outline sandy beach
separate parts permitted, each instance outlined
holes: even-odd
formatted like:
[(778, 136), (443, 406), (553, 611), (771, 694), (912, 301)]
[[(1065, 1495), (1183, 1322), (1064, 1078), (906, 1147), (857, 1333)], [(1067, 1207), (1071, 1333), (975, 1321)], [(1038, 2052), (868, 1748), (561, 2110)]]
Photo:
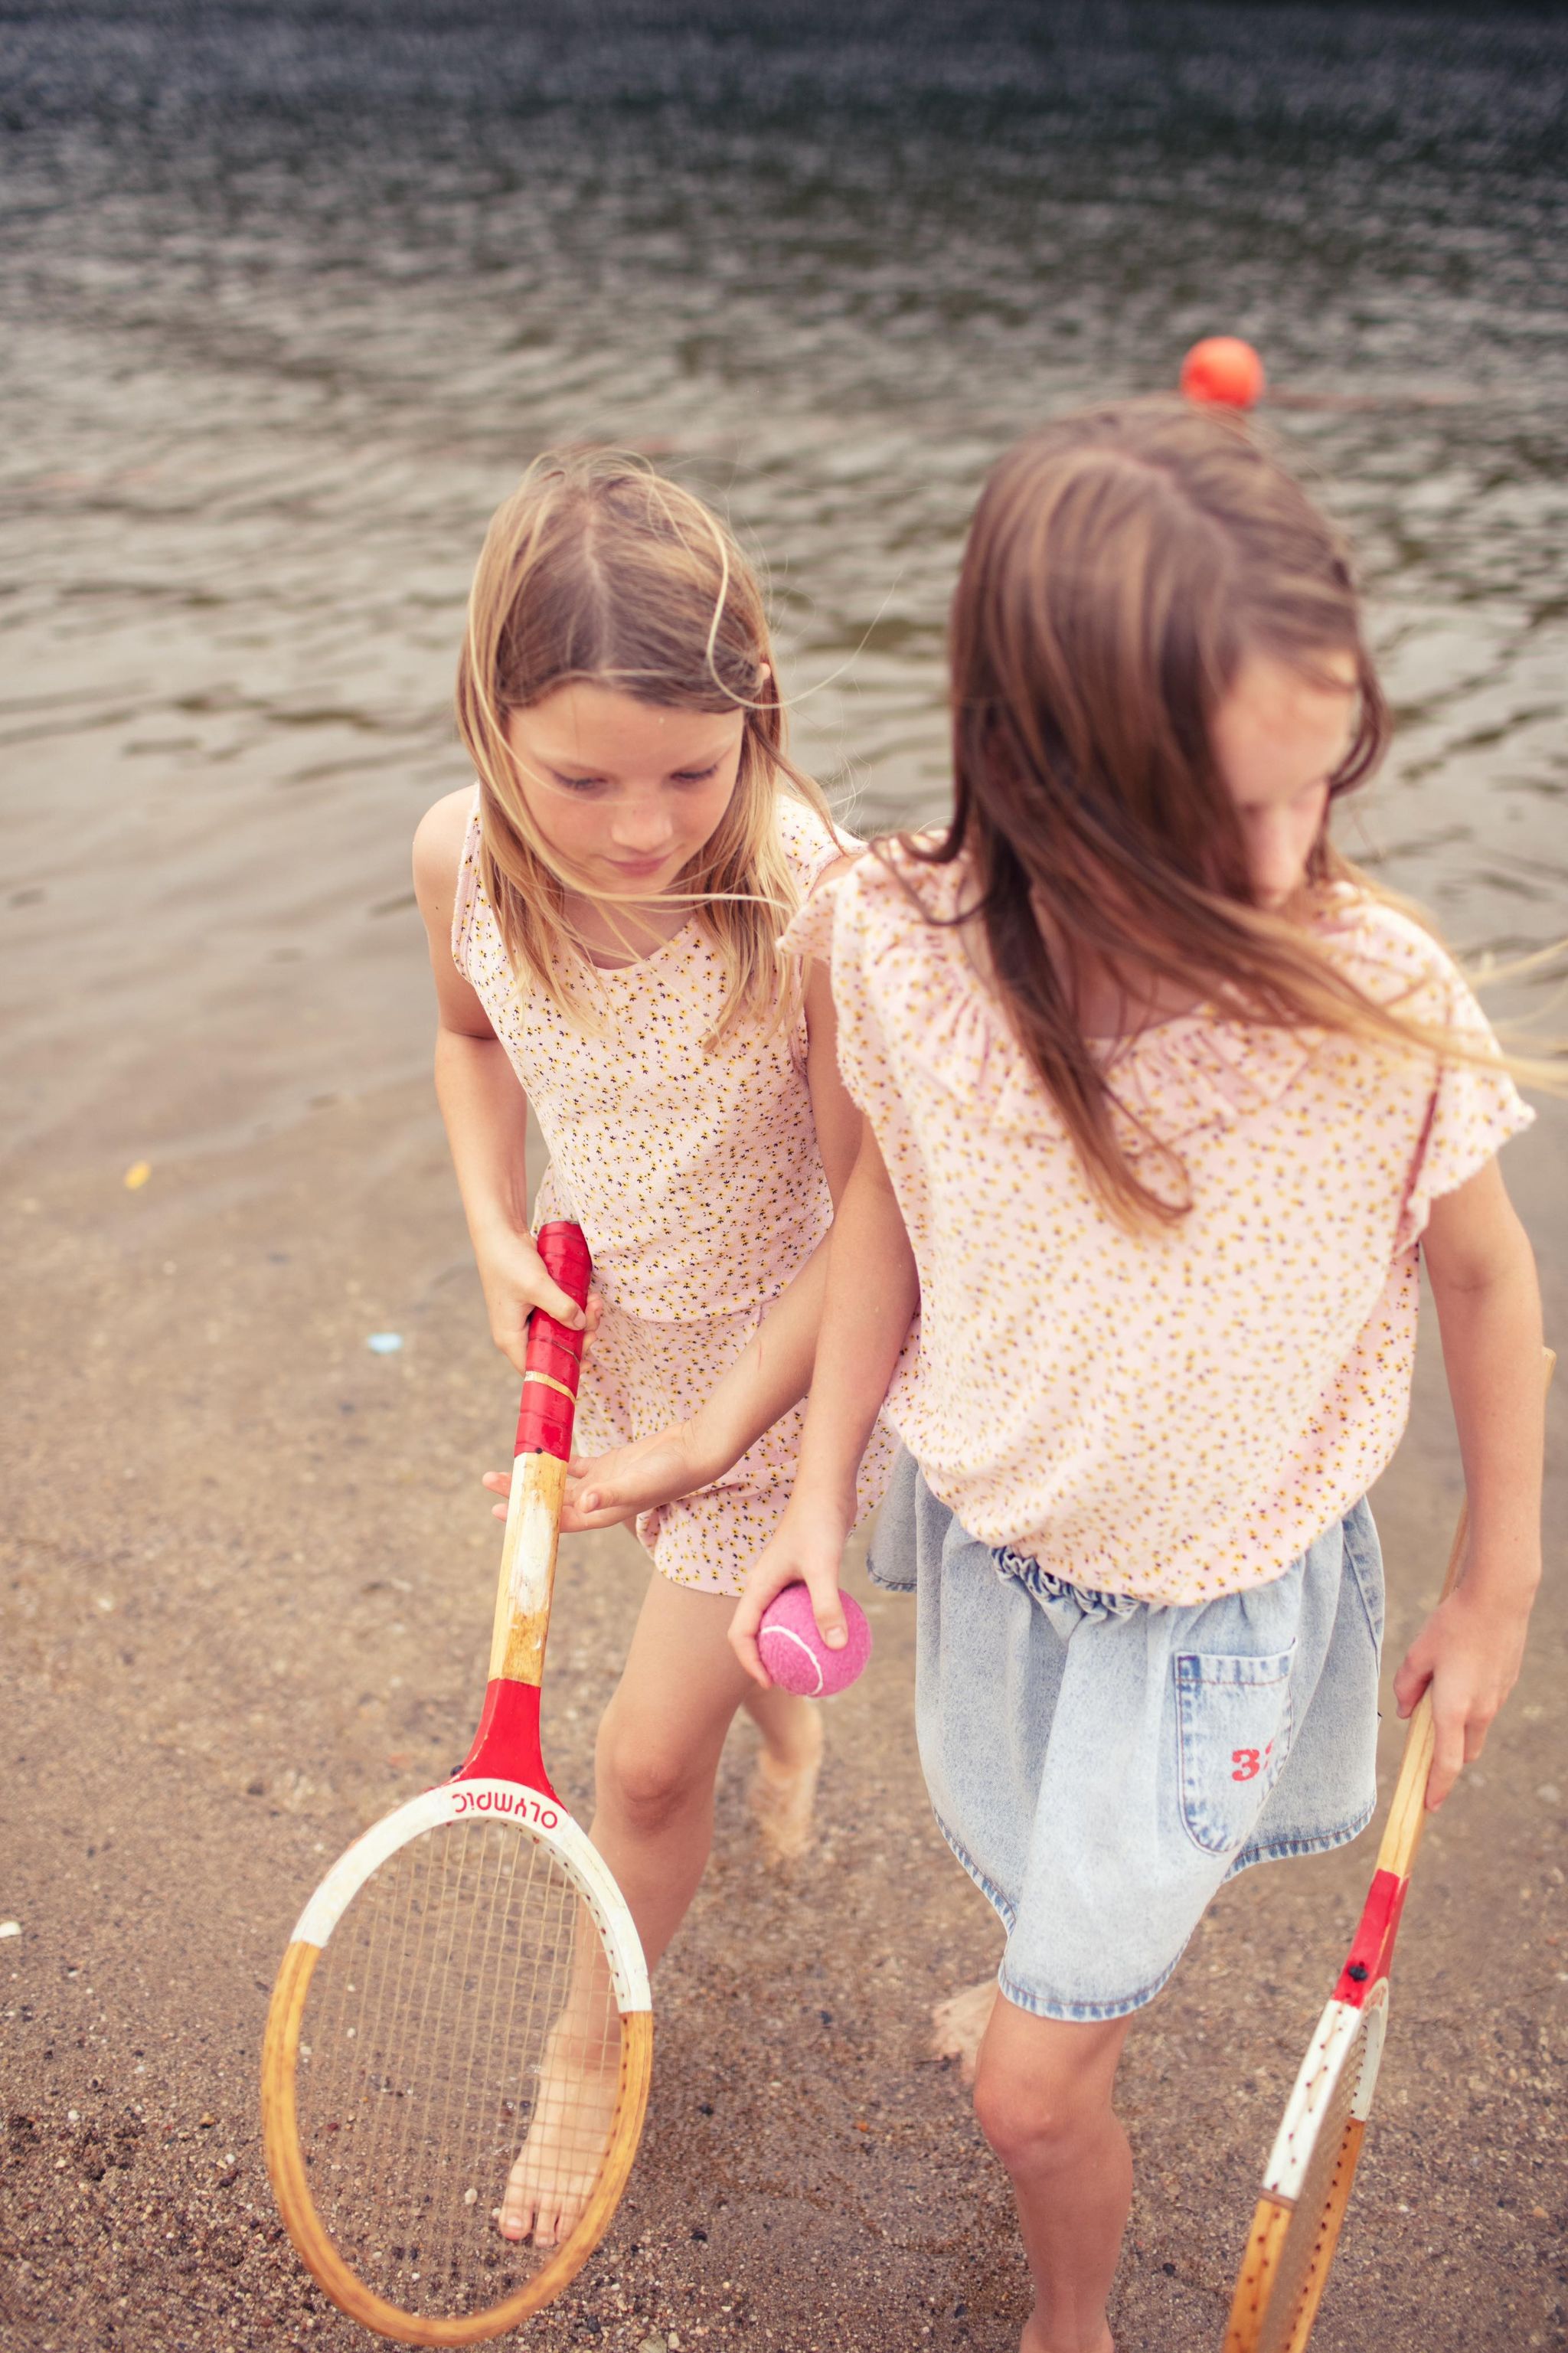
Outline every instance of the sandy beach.
[[(1568, 32), (1543, 10), (1144, 5), (1085, 10), (786, 0), (760, 16), (724, 0), (378, 0), (374, 10), (276, 0), (38, 0), (5, 13), (0, 265), (0, 2353), (370, 2353), (303, 2274), (277, 2221), (259, 2153), (257, 2068), (268, 1988), (293, 1920), (328, 1858), (464, 1754), (482, 1689), (498, 1542), (479, 1474), (505, 1455), (516, 1395), (489, 1341), (428, 1080), (430, 996), (406, 862), (419, 810), (464, 783), (449, 700), (468, 571), (489, 512), (552, 438), (626, 439), (728, 507), (766, 564), (800, 757), (869, 828), (931, 818), (948, 800), (942, 636), (959, 539), (984, 471), (1015, 434), (1067, 406), (1173, 385), (1186, 345), (1218, 328), (1252, 337), (1288, 401), (1263, 415), (1356, 538), (1397, 742), (1346, 842), (1479, 959), (1568, 935), (1565, 604)], [(727, 1753), (711, 1872), (658, 1979), (656, 2081), (642, 2153), (608, 2241), (571, 2295), (527, 2332), (542, 2353), (1011, 2353), (1028, 2298), (1007, 2192), (955, 2077), (926, 2056), (930, 2009), (994, 1966), (1000, 1932), (933, 1828), (913, 1748), (908, 1605), (869, 1594), (877, 1651), (864, 1681), (831, 1704), (818, 1845), (781, 1876), (763, 1869), (746, 1811), (750, 1732)], [(1398, 1957), (1384, 2086), (1316, 2346), (1326, 2353), (1447, 2353), (1568, 2345), (1565, 1478), (1559, 1442), (1548, 1492), (1549, 1573), (1521, 1686), (1422, 1852)], [(1113, 2305), (1120, 2353), (1213, 2353), (1268, 2144), (1373, 1867), (1370, 1838), (1335, 1857), (1254, 1873), (1223, 1896), (1130, 2045), (1122, 2083), (1140, 2186)], [(621, 1535), (565, 1545), (545, 1695), (546, 1754), (576, 1809), (646, 1571)], [(1461, 1485), (1429, 1318), (1410, 1436), (1375, 1498), (1391, 1577), (1390, 1667), (1438, 1584)], [(1505, 1155), (1562, 1346), (1568, 1331), (1567, 1112), (1554, 1108)]]
[[(22, 1932), (0, 1946), (6, 2050), (0, 2343), (18, 2353), (257, 2353), (281, 2346), (368, 2347), (304, 2275), (277, 2223), (259, 2149), (256, 2070), (268, 1987), (297, 1908), (323, 1866), (364, 1824), (461, 1756), (482, 1684), (496, 1541), (477, 1473), (507, 1440), (512, 1376), (488, 1345), (435, 1112), (414, 1083), (345, 1103), (244, 1154), (160, 1163), (136, 1193), (104, 1162), (26, 1166), (6, 1196), (3, 1282), (15, 1338), (5, 1414), (5, 1911)], [(877, 1653), (863, 1682), (830, 1705), (819, 1846), (780, 1877), (763, 1869), (744, 1807), (750, 1736), (731, 1736), (710, 1877), (658, 1979), (656, 2080), (643, 2150), (609, 2240), (573, 2293), (527, 2333), (541, 2348), (750, 2347), (775, 2353), (1007, 2352), (1027, 2305), (1006, 2192), (952, 2073), (923, 2057), (930, 2007), (994, 1965), (999, 1935), (931, 1824), (912, 1746), (909, 1608), (855, 1579), (873, 1616)], [(1384, 2088), (1318, 2341), (1328, 2353), (1562, 2344), (1564, 2198), (1559, 2121), (1568, 1954), (1562, 1709), (1563, 1484), (1548, 1496), (1555, 1559), (1522, 1683), (1486, 1753), (1426, 1841), (1399, 1957)], [(1366, 1839), (1339, 1856), (1253, 1873), (1217, 1903), (1175, 1979), (1131, 2038), (1123, 2084), (1141, 2183), (1113, 2308), (1123, 2353), (1197, 2353), (1215, 2345), (1272, 2125), (1373, 1868)], [(563, 1796), (586, 1808), (592, 1737), (642, 1586), (637, 1548), (621, 1534), (565, 1543), (546, 1696), (547, 1751)], [(1439, 1575), (1459, 1489), (1439, 1370), (1425, 1361), (1414, 1428), (1376, 1499), (1390, 1565), (1394, 1654)], [(1545, 1250), (1552, 1327), (1567, 1327), (1556, 1114), (1510, 1150), (1517, 1193)], [(366, 1336), (389, 1329), (405, 1347), (377, 1357)]]

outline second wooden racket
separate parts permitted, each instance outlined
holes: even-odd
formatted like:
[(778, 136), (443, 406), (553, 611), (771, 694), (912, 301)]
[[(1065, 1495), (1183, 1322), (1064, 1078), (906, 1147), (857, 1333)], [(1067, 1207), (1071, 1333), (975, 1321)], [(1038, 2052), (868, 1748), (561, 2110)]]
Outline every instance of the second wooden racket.
[[(1234, 2293), (1222, 2353), (1301, 2353), (1310, 2338), (1335, 2253), (1373, 2098), (1388, 2014), (1388, 1977), (1401, 1915), (1426, 1817), (1425, 1798), (1436, 1742), (1429, 1691), (1414, 1709), (1377, 1867), (1350, 1951), (1309, 2046), (1272, 2148)], [(1446, 1596), (1456, 1580), (1465, 1544), (1468, 1514), (1461, 1508), (1442, 1590)], [(1555, 1359), (1548, 1351), (1543, 1377), (1549, 1384)]]

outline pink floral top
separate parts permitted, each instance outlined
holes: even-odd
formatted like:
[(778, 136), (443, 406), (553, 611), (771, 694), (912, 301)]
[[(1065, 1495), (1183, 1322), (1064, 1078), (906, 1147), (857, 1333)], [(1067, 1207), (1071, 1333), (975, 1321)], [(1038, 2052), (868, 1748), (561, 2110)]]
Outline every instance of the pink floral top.
[[(1058, 1113), (953, 929), (928, 922), (972, 902), (954, 867), (926, 868), (893, 850), (922, 905), (874, 854), (818, 894), (794, 920), (786, 944), (830, 962), (845, 1083), (873, 1125), (906, 1223), (921, 1282), (921, 1335), (896, 1379), (888, 1412), (939, 1496), (982, 1541), (1019, 1550), (1067, 1581), (1166, 1605), (1189, 1605), (1274, 1578), (1363, 1493), (1391, 1458), (1406, 1418), (1417, 1316), (1416, 1246), (1434, 1198), (1463, 1183), (1532, 1117), (1504, 1071), (1379, 1052), (1338, 1037), (1237, 1026), (1200, 1007), (1116, 1047), (1109, 1068), (1117, 1094), (1185, 1165), (1193, 1208), (1161, 1231), (1128, 1231), (1100, 1204)], [(1347, 892), (1321, 936), (1368, 993), (1479, 1039), (1490, 1030), (1452, 963), (1429, 934), (1394, 910)], [(1162, 1161), (1131, 1119), (1120, 1121), (1122, 1142), (1160, 1187)]]
[[(452, 950), (458, 969), (475, 989), (536, 1115), (551, 1157), (537, 1217), (571, 1216), (583, 1225), (594, 1255), (595, 1289), (630, 1314), (685, 1322), (743, 1313), (777, 1297), (832, 1224), (832, 1203), (819, 1153), (806, 1072), (805, 1019), (738, 1023), (713, 1051), (701, 1043), (723, 1010), (725, 978), (721, 955), (696, 915), (650, 955), (619, 967), (581, 969), (594, 997), (596, 1027), (585, 1029), (515, 972), (480, 876), (480, 801), (477, 789), (456, 892)], [(781, 789), (774, 807), (783, 850), (804, 894), (843, 850), (811, 808)]]

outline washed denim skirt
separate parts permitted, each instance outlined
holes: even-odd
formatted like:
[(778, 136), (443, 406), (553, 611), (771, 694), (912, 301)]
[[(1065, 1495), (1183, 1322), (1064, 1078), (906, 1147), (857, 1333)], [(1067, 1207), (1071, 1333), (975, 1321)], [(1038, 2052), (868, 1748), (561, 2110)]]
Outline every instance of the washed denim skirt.
[(940, 1828), (1008, 1930), (998, 1983), (1010, 2001), (1035, 2014), (1071, 2021), (1105, 2021), (1141, 2008), (1163, 1987), (1218, 1886), (1253, 1863), (1323, 1852), (1357, 1836), (1373, 1813), (1383, 1580), (1377, 1533), (1363, 1500), (1274, 1581), (1194, 1607), (1162, 1607), (1068, 1586), (1022, 1556), (994, 1550), (967, 1534), (900, 1449), (872, 1545), (871, 1577), (884, 1587), (918, 1590), (917, 1729), (923, 1768)]

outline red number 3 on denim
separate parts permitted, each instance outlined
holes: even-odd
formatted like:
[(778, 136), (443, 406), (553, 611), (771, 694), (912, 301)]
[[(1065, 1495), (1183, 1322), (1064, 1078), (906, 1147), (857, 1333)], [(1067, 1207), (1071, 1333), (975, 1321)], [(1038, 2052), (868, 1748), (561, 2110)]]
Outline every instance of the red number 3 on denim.
[(1273, 1745), (1271, 1741), (1261, 1752), (1255, 1748), (1239, 1748), (1232, 1752), (1233, 1771), (1230, 1778), (1236, 1781), (1246, 1781), (1257, 1777), (1271, 1755)]

